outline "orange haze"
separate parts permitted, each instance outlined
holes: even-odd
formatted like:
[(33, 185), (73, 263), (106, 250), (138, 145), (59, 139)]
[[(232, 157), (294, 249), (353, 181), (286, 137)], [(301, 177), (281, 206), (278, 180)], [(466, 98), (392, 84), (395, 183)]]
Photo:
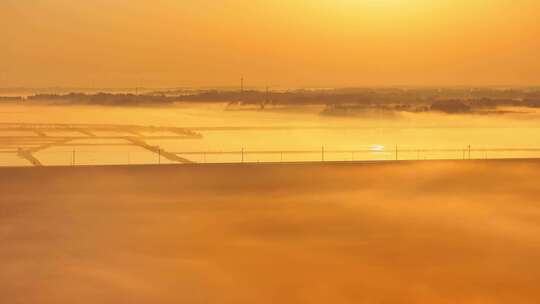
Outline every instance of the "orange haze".
[(245, 76), (249, 85), (258, 86), (268, 85), (284, 87), (301, 86), (410, 85), (482, 85), (495, 84), (524, 85), (540, 83), (540, 60), (538, 56), (540, 31), (537, 21), (540, 14), (540, 1), (532, 0), (293, 0), (285, 1), (251, 0), (151, 0), (1, 0), (0, 5), (0, 86), (93, 86), (100, 87), (236, 85), (241, 75)]
[(539, 187), (540, 161), (473, 161), (469, 162), (432, 162), (369, 164), (335, 164), (94, 167), (26, 169), (0, 169), (0, 303), (80, 304), (91, 303), (118, 304), (174, 303), (275, 304), (303, 303), (316, 304), (384, 303), (439, 304), (531, 304), (540, 302), (540, 225)]

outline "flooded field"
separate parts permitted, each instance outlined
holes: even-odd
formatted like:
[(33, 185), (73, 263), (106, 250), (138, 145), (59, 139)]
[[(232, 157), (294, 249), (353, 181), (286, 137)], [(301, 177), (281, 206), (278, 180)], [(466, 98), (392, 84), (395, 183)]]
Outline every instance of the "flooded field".
[[(33, 150), (32, 155), (43, 165), (154, 164), (178, 163), (178, 159), (161, 155), (158, 151), (175, 155), (190, 162), (211, 163), (238, 162), (268, 162), (392, 160), (516, 158), (534, 158), (540, 156), (540, 115), (535, 109), (527, 109), (515, 114), (495, 115), (452, 115), (428, 113), (399, 113), (390, 117), (336, 117), (320, 115), (322, 107), (293, 107), (281, 109), (257, 110), (228, 110), (226, 103), (203, 104), (185, 104), (169, 107), (40, 106), (34, 105), (8, 104), (0, 105), (0, 142), (0, 166), (26, 166), (34, 164), (17, 156), (19, 150)], [(91, 126), (104, 124), (116, 126), (167, 127), (184, 128), (201, 136), (194, 138), (178, 138), (175, 133), (165, 129), (145, 130), (139, 132), (96, 129)], [(66, 128), (44, 129), (37, 124), (66, 124)], [(144, 145), (135, 145), (128, 138), (144, 138)], [(14, 128), (5, 124), (22, 124), (30, 129)], [(87, 129), (74, 128), (74, 124), (88, 124)], [(47, 145), (43, 140), (55, 141), (54, 145)]]

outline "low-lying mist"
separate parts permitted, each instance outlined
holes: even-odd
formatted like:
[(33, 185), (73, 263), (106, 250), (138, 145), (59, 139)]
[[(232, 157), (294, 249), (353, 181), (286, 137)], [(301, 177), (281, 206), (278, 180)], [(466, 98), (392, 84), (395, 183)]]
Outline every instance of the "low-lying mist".
[[(386, 150), (398, 148), (402, 150), (453, 148), (460, 149), (470, 146), (474, 148), (538, 148), (540, 144), (540, 114), (536, 109), (505, 108), (506, 114), (494, 115), (395, 112), (392, 116), (382, 115), (331, 116), (321, 114), (325, 107), (319, 106), (304, 106), (279, 108), (231, 110), (227, 103), (209, 103), (205, 104), (181, 103), (173, 106), (149, 107), (135, 107), (75, 105), (63, 106), (56, 105), (0, 104), (0, 123), (31, 123), (98, 124), (154, 126), (170, 126), (191, 128), (202, 134), (202, 139), (176, 140), (154, 139), (148, 143), (169, 151), (178, 152), (205, 151), (257, 151), (320, 150), (323, 146), (328, 150), (364, 150), (382, 146)], [(137, 148), (102, 147), (98, 149), (86, 146), (89, 141), (76, 141), (82, 145), (71, 148), (50, 148), (39, 152), (45, 164), (70, 164), (73, 150), (77, 150), (82, 164), (157, 163), (157, 158)], [(321, 160), (320, 155), (275, 155), (271, 157), (247, 153), (246, 161), (276, 161)], [(392, 152), (377, 151), (371, 154), (328, 154), (328, 160), (395, 159)], [(241, 159), (239, 154), (230, 156), (185, 155), (195, 162), (237, 162)], [(412, 153), (401, 155), (407, 159), (462, 158), (462, 152), (442, 154)], [(490, 157), (535, 157), (531, 153), (522, 155), (495, 153)], [(13, 160), (0, 155), (0, 164), (13, 165)], [(474, 158), (490, 158), (489, 154), (475, 153)], [(4, 132), (0, 136), (18, 136), (17, 132), (8, 134)]]
[(4, 169), (0, 170), (0, 243), (0, 301), (54, 303), (333, 303), (533, 303), (540, 299), (537, 284), (540, 273), (539, 186), (539, 163), (530, 161), (432, 162), (379, 165), (232, 165), (161, 167), (52, 168), (42, 170)]

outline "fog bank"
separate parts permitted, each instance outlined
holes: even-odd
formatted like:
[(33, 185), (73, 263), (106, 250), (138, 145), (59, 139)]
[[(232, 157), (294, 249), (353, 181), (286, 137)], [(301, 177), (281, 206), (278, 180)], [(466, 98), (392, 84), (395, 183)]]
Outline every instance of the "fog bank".
[(234, 165), (20, 169), (0, 169), (0, 243), (0, 301), (28, 303), (316, 303), (535, 303), (540, 299), (537, 284), (540, 273), (540, 241), (538, 197), (539, 162), (530, 161), (492, 162), (429, 162), (374, 165)]

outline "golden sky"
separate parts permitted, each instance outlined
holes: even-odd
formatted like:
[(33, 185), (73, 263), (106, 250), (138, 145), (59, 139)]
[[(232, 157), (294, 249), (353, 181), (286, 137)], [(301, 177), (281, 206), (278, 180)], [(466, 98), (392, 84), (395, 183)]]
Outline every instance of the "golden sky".
[(432, 85), (540, 85), (540, 0), (273, 0), (0, 0), (0, 87), (10, 86), (159, 87), (236, 85), (243, 74), (248, 85), (282, 87), (315, 86)]

